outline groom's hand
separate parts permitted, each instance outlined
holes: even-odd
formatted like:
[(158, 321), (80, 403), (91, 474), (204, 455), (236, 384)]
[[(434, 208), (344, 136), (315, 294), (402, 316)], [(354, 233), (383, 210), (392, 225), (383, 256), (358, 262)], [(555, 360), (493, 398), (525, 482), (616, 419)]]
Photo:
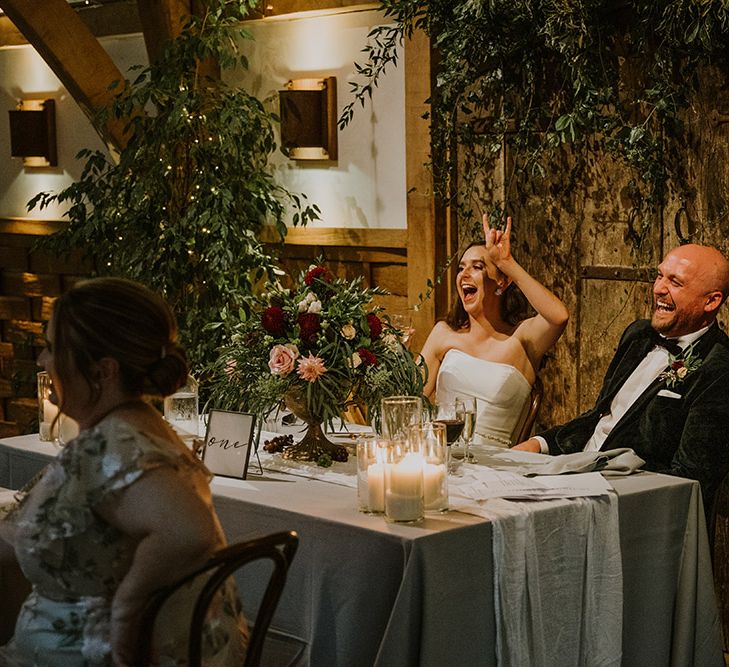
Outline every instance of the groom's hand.
[(534, 438), (531, 438), (518, 444), (513, 446), (512, 449), (537, 453), (540, 453), (541, 449), (539, 441)]

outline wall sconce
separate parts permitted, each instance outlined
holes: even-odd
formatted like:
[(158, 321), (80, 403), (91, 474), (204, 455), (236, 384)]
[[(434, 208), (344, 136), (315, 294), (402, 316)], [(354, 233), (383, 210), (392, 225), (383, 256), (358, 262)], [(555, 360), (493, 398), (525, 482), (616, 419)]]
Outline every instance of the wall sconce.
[(338, 152), (336, 109), (336, 77), (328, 77), (321, 79), (308, 79), (292, 80), (288, 82), (286, 90), (279, 90), (281, 127), (281, 144), (291, 159), (300, 160), (338, 160)]
[(16, 110), (9, 111), (10, 120), (11, 152), (11, 157), (23, 157), (24, 167), (57, 167), (56, 129), (55, 122), (55, 102), (52, 98), (47, 100), (23, 100), (19, 102)]

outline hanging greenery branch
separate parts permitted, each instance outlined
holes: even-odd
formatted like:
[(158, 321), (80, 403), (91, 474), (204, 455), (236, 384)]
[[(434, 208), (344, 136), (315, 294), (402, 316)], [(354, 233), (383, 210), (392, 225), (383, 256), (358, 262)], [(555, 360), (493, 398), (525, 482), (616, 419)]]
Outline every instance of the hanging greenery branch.
[(222, 69), (248, 65), (238, 50), (237, 37), (246, 38), (239, 22), (256, 3), (209, 0), (202, 16), (192, 16), (179, 37), (171, 42), (158, 62), (138, 70), (136, 78), (123, 86), (112, 107), (101, 114), (129, 119), (130, 140), (115, 161), (101, 151), (82, 150), (77, 156), (86, 161), (80, 180), (59, 193), (39, 193), (28, 205), (43, 207), (55, 202), (67, 205), (68, 228), (44, 242), (47, 247), (58, 253), (82, 248), (100, 273), (124, 276), (141, 281), (164, 294), (178, 316), (182, 338), (195, 365), (200, 368), (214, 359), (225, 332), (223, 327), (204, 331), (205, 323), (224, 320), (227, 313), (245, 309), (258, 280), (273, 277), (274, 261), (260, 240), (264, 223), (274, 224), (283, 240), (290, 209), (294, 211), (292, 222), (304, 225), (318, 218), (319, 209), (275, 182), (268, 160), (277, 147), (273, 130), (277, 117), (265, 111), (260, 101), (245, 91), (200, 74), (199, 63), (214, 58)]
[[(382, 0), (381, 5), (389, 25), (372, 30), (370, 44), (363, 49), (369, 60), (356, 68), (363, 79), (351, 87), (356, 99), (362, 104), (390, 63), (396, 64), (395, 46), (416, 29), (425, 30), (439, 54), (436, 81), (431, 103), (432, 166), (438, 194), (456, 208), (460, 219), (473, 218), (478, 198), (474, 196), (479, 170), (508, 146), (514, 163), (514, 174), (543, 175), (556, 151), (567, 144), (584, 151), (588, 141), (598, 150), (604, 150), (626, 165), (632, 175), (628, 192), (634, 210), (633, 241), (638, 245), (665, 200), (669, 181), (682, 189), (682, 166), (669, 157), (669, 147), (686, 141), (680, 117), (697, 85), (697, 70), (703, 66), (729, 65), (729, 4), (691, 0), (559, 0)], [(339, 119), (342, 127), (351, 120), (354, 102)]]

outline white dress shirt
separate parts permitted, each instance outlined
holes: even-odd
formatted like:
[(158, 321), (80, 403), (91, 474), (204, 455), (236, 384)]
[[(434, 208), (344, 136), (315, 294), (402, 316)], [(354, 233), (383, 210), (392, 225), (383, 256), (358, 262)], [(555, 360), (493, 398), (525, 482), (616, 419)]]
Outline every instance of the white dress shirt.
[[(600, 418), (592, 435), (584, 447), (584, 451), (598, 451), (614, 427), (634, 403), (657, 377), (666, 369), (669, 363), (669, 350), (657, 344), (639, 364), (615, 395), (611, 403), (609, 411)], [(708, 326), (694, 332), (674, 339), (683, 350), (696, 341), (708, 330)], [(534, 436), (540, 442), (540, 449), (542, 453), (548, 454), (549, 450), (545, 439), (540, 436)]]

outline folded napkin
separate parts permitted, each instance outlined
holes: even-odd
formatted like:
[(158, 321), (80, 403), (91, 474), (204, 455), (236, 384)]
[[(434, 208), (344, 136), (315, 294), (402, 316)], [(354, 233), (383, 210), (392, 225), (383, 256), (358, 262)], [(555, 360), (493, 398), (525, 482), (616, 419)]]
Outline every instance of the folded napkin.
[(542, 463), (523, 464), (509, 470), (519, 473), (528, 477), (540, 475), (557, 475), (575, 473), (600, 472), (605, 476), (625, 476), (638, 471), (646, 463), (631, 448), (619, 448), (606, 451), (592, 451), (554, 456)]

